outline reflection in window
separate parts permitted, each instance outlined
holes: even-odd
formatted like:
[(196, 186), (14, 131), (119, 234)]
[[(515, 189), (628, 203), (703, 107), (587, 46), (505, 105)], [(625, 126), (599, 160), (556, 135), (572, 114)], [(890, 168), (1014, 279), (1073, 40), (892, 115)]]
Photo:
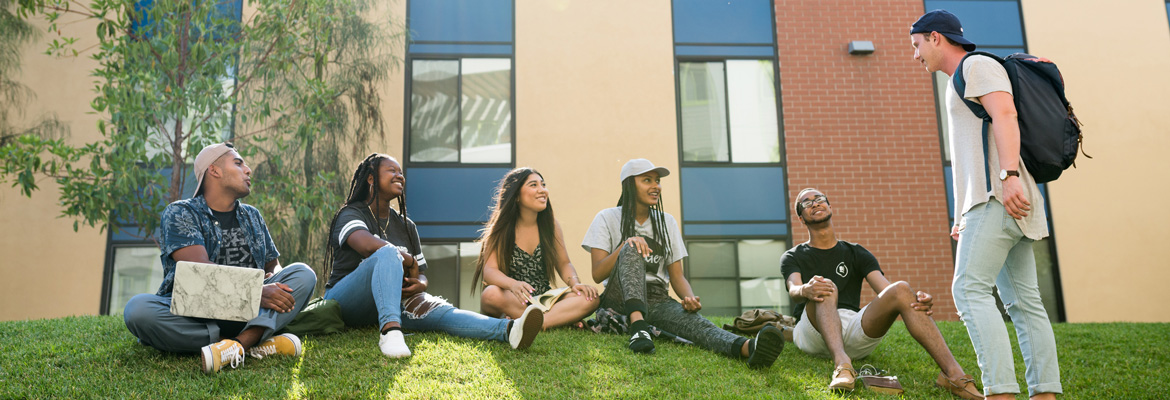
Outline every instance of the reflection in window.
[(772, 62), (767, 60), (727, 60), (727, 79), (728, 83), (732, 161), (744, 163), (776, 163), (780, 161), (779, 138), (775, 90), (775, 80)]
[(512, 108), (511, 103), (511, 63), (510, 59), (465, 58), (456, 60), (413, 60), (412, 65), (410, 140), (410, 162), (511, 163)]
[(774, 68), (771, 60), (728, 60), (712, 62), (680, 62), (679, 67), (683, 157), (684, 161), (699, 162), (775, 163), (780, 161), (779, 137)]
[(113, 272), (108, 302), (110, 315), (120, 315), (131, 297), (143, 293), (155, 293), (163, 281), (163, 274), (159, 248), (151, 246), (145, 247), (118, 247), (114, 249)]
[(479, 255), (480, 249), (478, 244), (470, 242), (460, 243), (426, 244), (421, 246), (428, 263), (428, 270), (426, 274), (428, 281), (428, 293), (446, 298), (455, 306), (466, 310), (480, 312), (479, 290), (471, 292), (473, 284), (472, 280), (476, 261)]
[(687, 262), (688, 275), (694, 293), (702, 299), (704, 314), (729, 316), (738, 315), (744, 311), (757, 308), (772, 309), (782, 313), (789, 313), (789, 299), (783, 283), (778, 260), (788, 246), (785, 240), (759, 240), (717, 241), (692, 241), (687, 243), (689, 255)]
[(680, 62), (680, 88), (682, 95), (681, 103), (682, 115), (683, 156), (685, 161), (711, 161), (724, 162), (729, 161), (724, 71), (722, 62)]

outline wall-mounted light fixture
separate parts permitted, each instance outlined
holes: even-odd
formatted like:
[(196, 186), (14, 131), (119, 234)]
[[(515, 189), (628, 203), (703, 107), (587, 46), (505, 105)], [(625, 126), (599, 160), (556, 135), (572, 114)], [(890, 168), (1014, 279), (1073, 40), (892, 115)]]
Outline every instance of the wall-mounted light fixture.
[(873, 53), (876, 50), (872, 41), (851, 41), (848, 46), (848, 50), (851, 55), (865, 55)]

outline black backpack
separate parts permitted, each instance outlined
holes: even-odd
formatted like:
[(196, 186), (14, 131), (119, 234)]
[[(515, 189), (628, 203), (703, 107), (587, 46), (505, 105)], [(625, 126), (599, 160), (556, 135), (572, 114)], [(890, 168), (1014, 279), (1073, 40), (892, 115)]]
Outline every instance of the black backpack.
[(1003, 65), (1011, 83), (1020, 131), (1020, 159), (1038, 184), (1056, 180), (1068, 166), (1074, 166), (1081, 140), (1081, 125), (1065, 95), (1063, 78), (1055, 64), (1031, 55), (1020, 53), (1009, 55), (1006, 59), (987, 52), (970, 52), (960, 62), (953, 76), (953, 82), (955, 89), (964, 102), (975, 115), (983, 120), (983, 146), (985, 165), (987, 170), (988, 135), (991, 119), (983, 106), (963, 97), (965, 82), (962, 72), (964, 60), (973, 55), (988, 56)]

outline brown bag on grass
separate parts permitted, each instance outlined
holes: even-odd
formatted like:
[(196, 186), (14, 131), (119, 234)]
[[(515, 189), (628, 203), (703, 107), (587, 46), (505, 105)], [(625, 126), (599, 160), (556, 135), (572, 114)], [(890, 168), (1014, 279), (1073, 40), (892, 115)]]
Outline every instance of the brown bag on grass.
[(742, 315), (735, 318), (732, 324), (724, 324), (723, 329), (733, 332), (752, 334), (757, 333), (767, 325), (772, 325), (782, 330), (787, 341), (791, 342), (792, 331), (796, 324), (796, 320), (792, 317), (781, 314), (773, 310), (763, 309), (754, 309), (744, 312)]

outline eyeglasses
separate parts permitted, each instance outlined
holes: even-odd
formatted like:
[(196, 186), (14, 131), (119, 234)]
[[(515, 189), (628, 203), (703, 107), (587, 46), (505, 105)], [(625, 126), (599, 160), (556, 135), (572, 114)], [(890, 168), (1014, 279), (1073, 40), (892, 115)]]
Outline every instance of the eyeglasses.
[(820, 204), (825, 204), (828, 202), (827, 197), (822, 195), (818, 195), (810, 199), (805, 200), (799, 203), (802, 208), (809, 208), (815, 205)]

